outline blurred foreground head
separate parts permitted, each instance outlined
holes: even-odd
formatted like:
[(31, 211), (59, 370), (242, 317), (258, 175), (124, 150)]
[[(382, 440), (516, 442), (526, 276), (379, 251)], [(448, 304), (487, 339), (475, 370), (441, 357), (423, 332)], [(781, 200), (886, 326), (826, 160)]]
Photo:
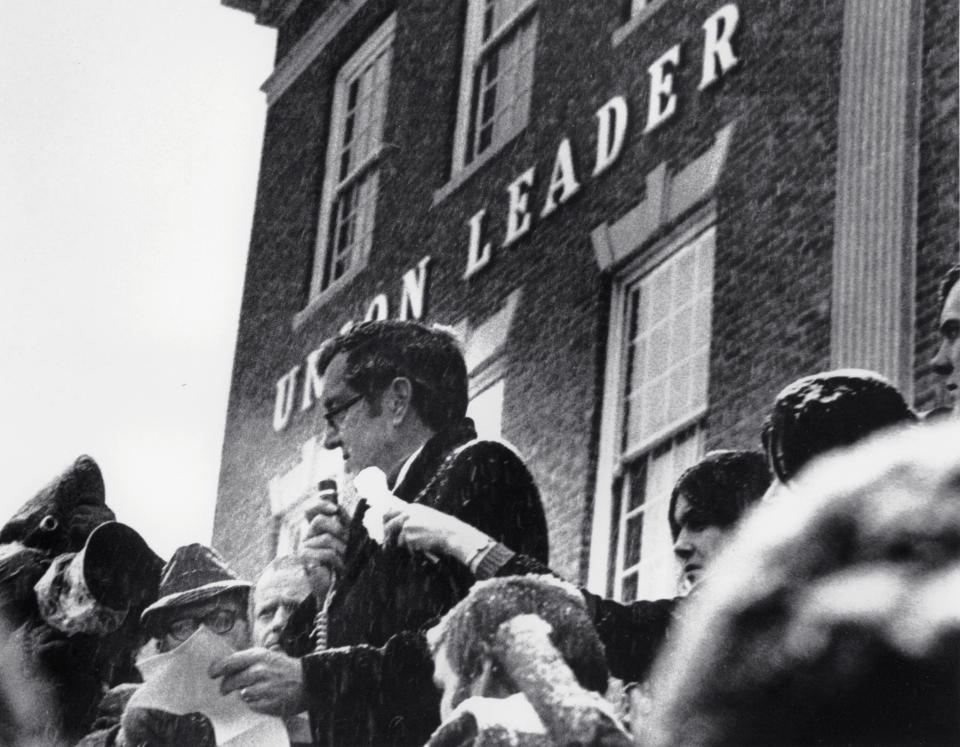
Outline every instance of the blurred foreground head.
[(916, 416), (895, 386), (876, 372), (859, 369), (840, 369), (803, 377), (791, 383), (779, 393), (763, 430), (763, 441), (773, 473), (782, 483), (790, 480), (814, 457), (840, 447), (849, 446), (866, 437), (883, 429), (916, 421)]
[[(577, 589), (553, 577), (532, 575), (498, 578), (477, 582), (466, 597), (453, 607), (427, 635), (435, 659), (435, 681), (442, 693), (441, 712), (445, 719), (460, 702), (473, 695), (490, 696), (491, 686), (505, 683), (487, 683), (483, 681), (490, 671), (491, 652), (500, 625), (519, 615), (536, 614), (552, 627), (551, 641), (583, 688), (602, 693), (606, 691), (608, 674), (602, 646), (587, 612), (583, 597)], [(508, 683), (504, 689), (512, 690)]]
[(682, 620), (680, 632), (657, 666), (653, 688), (657, 701), (649, 728), (651, 745), (780, 744), (960, 744), (960, 423), (946, 423), (889, 434), (817, 462), (794, 485), (802, 499), (762, 505), (741, 527), (729, 550), (718, 559), (715, 583), (704, 587)]

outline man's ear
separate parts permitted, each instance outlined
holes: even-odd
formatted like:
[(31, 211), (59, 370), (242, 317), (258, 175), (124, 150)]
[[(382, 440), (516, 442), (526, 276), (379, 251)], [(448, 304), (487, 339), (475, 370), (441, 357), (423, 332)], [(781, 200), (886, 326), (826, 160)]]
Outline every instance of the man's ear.
[(407, 377), (397, 377), (392, 380), (388, 388), (383, 402), (393, 423), (398, 426), (406, 417), (411, 407), (413, 384)]

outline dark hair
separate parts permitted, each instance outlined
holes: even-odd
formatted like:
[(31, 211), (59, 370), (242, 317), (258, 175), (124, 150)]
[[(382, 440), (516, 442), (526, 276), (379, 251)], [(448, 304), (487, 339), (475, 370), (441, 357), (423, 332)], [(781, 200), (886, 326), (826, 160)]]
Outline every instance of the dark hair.
[(458, 342), (451, 332), (439, 327), (430, 327), (414, 321), (381, 320), (362, 323), (324, 342), (318, 360), (318, 370), (322, 374), (336, 355), (342, 353), (346, 356), (345, 382), (369, 400), (386, 389), (396, 377), (405, 377), (412, 383), (412, 407), (426, 425), (436, 430), (452, 425), (464, 417), (468, 402), (468, 386), (466, 364)]
[(673, 488), (670, 498), (668, 519), (672, 536), (675, 542), (681, 529), (675, 518), (675, 509), (679, 498), (683, 496), (702, 525), (728, 528), (737, 522), (748, 507), (760, 500), (771, 484), (772, 478), (764, 455), (760, 451), (740, 450), (717, 450), (709, 453), (699, 462), (683, 472)]
[(960, 278), (960, 263), (951, 267), (940, 281), (938, 295), (938, 313), (942, 311), (948, 295), (954, 286)]
[(467, 597), (450, 610), (437, 626), (438, 636), (431, 641), (436, 648), (445, 643), (447, 656), (452, 668), (462, 681), (473, 680), (480, 672), (485, 652), (493, 643), (500, 625), (518, 615), (535, 613), (553, 627), (551, 641), (584, 688), (602, 693), (607, 690), (608, 672), (603, 647), (589, 617), (582, 595), (574, 587), (551, 576), (532, 575), (497, 578), (475, 584)]
[(843, 369), (816, 374), (798, 379), (780, 392), (763, 431), (764, 446), (775, 474), (783, 482), (789, 480), (814, 457), (836, 448), (850, 445), (884, 428), (917, 421), (916, 415), (893, 384), (875, 372), (856, 369)]

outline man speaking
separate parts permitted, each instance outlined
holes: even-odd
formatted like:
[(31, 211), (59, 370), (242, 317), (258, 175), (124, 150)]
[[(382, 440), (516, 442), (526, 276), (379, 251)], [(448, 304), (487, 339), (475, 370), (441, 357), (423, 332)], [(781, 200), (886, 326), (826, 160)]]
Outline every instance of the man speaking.
[[(468, 569), (449, 559), (437, 559), (398, 546), (383, 547), (370, 537), (363, 520), (368, 507), (362, 499), (351, 517), (338, 505), (324, 502), (301, 552), (336, 572), (338, 581), (328, 612), (328, 644), (332, 650), (308, 654), (301, 659), (259, 649), (233, 655), (211, 670), (212, 677), (223, 676), (223, 691), (239, 690), (252, 709), (287, 716), (307, 707), (316, 744), (422, 745), (439, 722), (439, 696), (432, 683), (431, 657), (420, 633), (465, 595), (474, 578)], [(511, 549), (547, 562), (547, 531), (539, 494), (529, 471), (515, 451), (501, 442), (478, 440), (472, 422), (465, 416), (468, 400), (466, 364), (455, 337), (443, 330), (408, 321), (367, 322), (326, 342), (317, 366), (324, 375), (324, 446), (341, 449), (348, 473), (355, 475), (372, 466), (384, 471), (390, 491), (402, 501), (424, 504), (464, 520)], [(290, 622), (302, 645), (287, 648), (296, 655), (306, 653), (317, 600), (313, 596)], [(483, 558), (485, 547), (477, 547), (475, 556)]]

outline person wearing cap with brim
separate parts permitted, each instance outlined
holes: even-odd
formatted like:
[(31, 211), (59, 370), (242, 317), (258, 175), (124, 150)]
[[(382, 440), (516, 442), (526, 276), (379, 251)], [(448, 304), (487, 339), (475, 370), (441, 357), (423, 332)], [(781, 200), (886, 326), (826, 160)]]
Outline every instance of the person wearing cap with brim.
[[(245, 648), (250, 644), (250, 629), (248, 617), (248, 600), (251, 584), (239, 578), (213, 548), (196, 543), (178, 548), (162, 570), (158, 599), (142, 612), (141, 623), (156, 643), (158, 653), (172, 651), (188, 639), (203, 625), (211, 632), (227, 641), (236, 651)], [(202, 746), (215, 744), (213, 728), (208, 719), (198, 712), (178, 715), (154, 709), (128, 708), (127, 704), (135, 689), (127, 687), (112, 698), (105, 698), (110, 710), (102, 709), (97, 730), (80, 743), (84, 747), (181, 744)]]

